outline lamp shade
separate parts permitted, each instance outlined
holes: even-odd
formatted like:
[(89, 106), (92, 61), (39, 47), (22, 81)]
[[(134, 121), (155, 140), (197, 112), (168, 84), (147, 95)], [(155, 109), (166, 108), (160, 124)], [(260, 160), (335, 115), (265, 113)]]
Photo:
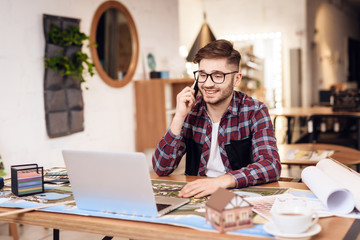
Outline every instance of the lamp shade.
[(186, 59), (188, 62), (192, 62), (195, 56), (195, 55), (198, 51), (200, 49), (206, 45), (207, 44), (215, 40), (217, 40), (216, 39), (209, 26), (205, 21), (202, 26), (199, 33), (196, 38), (192, 46)]

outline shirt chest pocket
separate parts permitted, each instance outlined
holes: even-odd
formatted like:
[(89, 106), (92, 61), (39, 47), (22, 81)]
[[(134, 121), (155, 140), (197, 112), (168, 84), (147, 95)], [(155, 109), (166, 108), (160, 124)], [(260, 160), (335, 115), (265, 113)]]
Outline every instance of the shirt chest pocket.
[(251, 147), (252, 147), (252, 142), (250, 137), (245, 139), (237, 140), (230, 140), (230, 144), (226, 144), (225, 146), (225, 150), (227, 154), (232, 170), (237, 170), (243, 167), (246, 167), (248, 164), (253, 163), (253, 159)]

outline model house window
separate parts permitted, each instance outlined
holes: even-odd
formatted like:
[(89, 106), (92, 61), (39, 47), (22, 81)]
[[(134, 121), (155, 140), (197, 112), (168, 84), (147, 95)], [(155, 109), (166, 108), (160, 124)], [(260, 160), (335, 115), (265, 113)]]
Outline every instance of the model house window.
[(228, 214), (227, 219), (228, 224), (229, 223), (233, 222), (233, 214)]

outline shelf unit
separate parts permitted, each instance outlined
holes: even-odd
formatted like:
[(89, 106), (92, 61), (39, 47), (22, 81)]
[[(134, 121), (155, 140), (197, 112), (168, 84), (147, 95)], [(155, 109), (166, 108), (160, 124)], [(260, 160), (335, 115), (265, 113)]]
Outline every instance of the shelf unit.
[(255, 91), (261, 87), (264, 88), (264, 60), (255, 56), (255, 55), (247, 53), (248, 54), (243, 54), (243, 58), (241, 62), (242, 82), (241, 81), (240, 91), (244, 92), (250, 96), (252, 96), (256, 95)]
[(168, 128), (175, 111), (177, 94), (184, 88), (193, 84), (194, 79), (188, 78), (182, 79), (155, 79), (134, 81), (136, 110), (136, 150), (141, 152), (147, 149), (155, 149), (158, 143), (165, 133)]

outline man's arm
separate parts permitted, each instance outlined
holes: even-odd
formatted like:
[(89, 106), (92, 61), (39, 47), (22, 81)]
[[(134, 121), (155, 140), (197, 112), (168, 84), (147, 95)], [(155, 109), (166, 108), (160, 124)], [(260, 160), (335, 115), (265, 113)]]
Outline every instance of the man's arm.
[(252, 152), (254, 163), (250, 164), (247, 166), (238, 170), (232, 171), (228, 173), (236, 179), (236, 188), (244, 187), (276, 181), (280, 178), (281, 170), (281, 164), (276, 144), (276, 140), (273, 127), (270, 116), (266, 107), (263, 105), (257, 112), (256, 110), (252, 119), (251, 130), (253, 134), (252, 139)]
[(177, 167), (184, 153), (185, 149), (185, 144), (183, 144), (179, 135), (174, 135), (169, 129), (165, 135), (160, 141), (154, 153), (152, 158), (152, 162), (153, 168), (156, 174), (160, 176), (166, 176), (172, 173)]
[(232, 175), (236, 180), (236, 188), (240, 188), (250, 186), (271, 182), (276, 181), (280, 178), (281, 168), (280, 162), (275, 158), (272, 160), (264, 159), (249, 165), (241, 169), (229, 172), (228, 174)]
[(256, 112), (252, 121), (253, 143), (252, 151), (253, 155), (254, 163), (251, 164), (238, 170), (231, 171), (224, 175), (214, 178), (201, 179), (187, 184), (180, 192), (178, 196), (181, 197), (189, 197), (193, 196), (197, 198), (212, 194), (214, 192), (220, 187), (227, 188), (240, 188), (279, 180), (281, 170), (281, 166), (272, 124), (270, 117), (266, 108), (264, 108), (257, 112)]
[(187, 115), (190, 111), (195, 102), (194, 93), (194, 89), (186, 86), (177, 96), (177, 100), (176, 111), (173, 119), (169, 129), (159, 143), (155, 151), (152, 159), (153, 167), (154, 171), (159, 175), (169, 175), (175, 170), (184, 154), (185, 149), (185, 145), (182, 140), (181, 134), (181, 130), (185, 119)]
[(209, 195), (215, 192), (219, 187), (228, 188), (240, 188), (264, 183), (269, 182), (276, 181), (280, 178), (281, 167), (279, 157), (276, 149), (271, 155), (261, 157), (262, 159), (241, 169), (229, 172), (221, 176), (214, 178), (210, 178), (197, 180), (189, 183), (179, 192), (179, 197), (193, 197), (197, 198)]
[(173, 119), (171, 123), (170, 128), (171, 132), (175, 135), (180, 135), (183, 124), (187, 115), (191, 110), (191, 109), (195, 102), (194, 94), (195, 90), (189, 87), (185, 87), (177, 96), (177, 100), (176, 111)]

